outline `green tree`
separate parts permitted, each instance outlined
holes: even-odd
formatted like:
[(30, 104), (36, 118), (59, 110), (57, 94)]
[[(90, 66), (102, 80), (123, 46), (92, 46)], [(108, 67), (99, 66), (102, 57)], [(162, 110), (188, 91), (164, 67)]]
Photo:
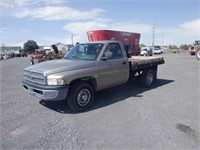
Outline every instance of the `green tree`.
[(146, 45), (144, 44), (139, 44), (140, 47), (146, 47)]
[(175, 45), (169, 45), (169, 47), (168, 45), (169, 49), (174, 50), (179, 48)]
[(1, 44), (0, 50), (3, 54), (4, 53), (6, 49), (7, 49), (5, 44)]
[(179, 49), (188, 50), (192, 45), (183, 44), (179, 46)]
[(32, 53), (36, 51), (34, 50), (39, 48), (39, 47), (36, 42), (32, 40), (28, 40), (28, 41), (24, 43), (24, 47), (23, 51), (26, 53)]

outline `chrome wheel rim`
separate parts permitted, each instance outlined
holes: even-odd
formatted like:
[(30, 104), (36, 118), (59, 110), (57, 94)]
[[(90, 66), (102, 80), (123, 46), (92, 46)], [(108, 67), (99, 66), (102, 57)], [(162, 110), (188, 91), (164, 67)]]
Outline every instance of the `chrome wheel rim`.
[(85, 106), (89, 103), (91, 98), (91, 94), (89, 90), (87, 89), (83, 89), (78, 93), (77, 97), (77, 101), (80, 106)]

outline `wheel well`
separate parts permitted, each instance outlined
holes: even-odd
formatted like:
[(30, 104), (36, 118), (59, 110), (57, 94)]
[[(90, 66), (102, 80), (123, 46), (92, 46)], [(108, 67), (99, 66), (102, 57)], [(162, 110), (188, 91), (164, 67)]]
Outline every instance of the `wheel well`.
[(136, 71), (135, 73), (138, 73), (140, 75), (144, 73), (145, 71), (150, 70), (151, 70), (155, 73), (157, 73), (157, 70), (158, 66), (155, 66), (148, 68)]
[(96, 91), (97, 85), (96, 79), (94, 77), (88, 76), (89, 77), (84, 77), (74, 80), (70, 83), (70, 87), (75, 84), (79, 82), (84, 82), (90, 84), (94, 90), (95, 91)]

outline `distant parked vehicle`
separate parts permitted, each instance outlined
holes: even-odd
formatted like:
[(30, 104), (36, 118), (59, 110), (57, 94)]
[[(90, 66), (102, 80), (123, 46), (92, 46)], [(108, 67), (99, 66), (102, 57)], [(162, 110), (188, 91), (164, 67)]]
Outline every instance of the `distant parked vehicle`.
[(153, 51), (154, 54), (159, 54), (163, 53), (163, 51), (161, 47), (162, 46), (154, 46)]
[(9, 54), (4, 54), (3, 58), (5, 59), (9, 59), (10, 58)]
[(165, 52), (165, 48), (163, 47), (161, 47), (160, 52), (161, 50), (161, 54)]
[(190, 55), (195, 55), (196, 54), (197, 59), (200, 60), (200, 40), (196, 40), (194, 44), (192, 44), (194, 45), (190, 47), (188, 51), (189, 51)]
[(140, 53), (141, 56), (152, 56), (153, 52), (153, 49), (149, 47), (142, 47)]
[(154, 52), (152, 53), (157, 54), (161, 54), (161, 50), (156, 48), (154, 48)]
[(5, 58), (3, 56), (5, 55), (2, 53), (0, 53), (0, 60), (3, 60)]
[(21, 54), (17, 53), (16, 54), (15, 52), (14, 57), (21, 57)]

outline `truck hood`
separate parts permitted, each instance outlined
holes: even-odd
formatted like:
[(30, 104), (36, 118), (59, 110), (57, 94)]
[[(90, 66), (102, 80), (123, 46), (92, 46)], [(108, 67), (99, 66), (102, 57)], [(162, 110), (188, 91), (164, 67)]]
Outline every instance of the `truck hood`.
[(53, 60), (44, 62), (25, 68), (25, 70), (30, 70), (28, 71), (32, 70), (44, 73), (46, 75), (48, 75), (65, 71), (80, 69), (92, 67), (95, 67), (96, 65), (96, 61), (91, 61), (75, 60), (60, 59), (58, 60)]

